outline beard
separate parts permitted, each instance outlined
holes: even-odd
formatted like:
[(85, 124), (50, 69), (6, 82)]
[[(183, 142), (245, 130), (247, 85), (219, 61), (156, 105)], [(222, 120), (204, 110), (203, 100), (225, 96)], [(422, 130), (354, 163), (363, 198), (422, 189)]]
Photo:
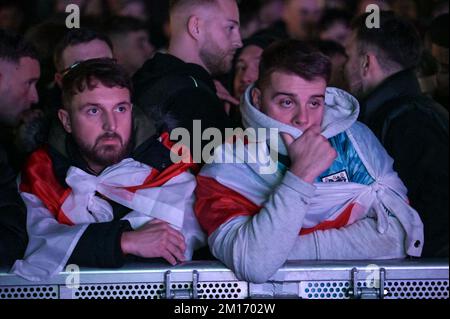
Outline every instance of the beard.
[[(112, 132), (107, 132), (97, 138), (94, 145), (89, 145), (80, 140), (75, 136), (74, 137), (76, 144), (77, 144), (82, 155), (88, 162), (105, 167), (117, 164), (127, 157), (130, 154), (132, 145), (130, 139), (124, 142), (121, 137), (121, 136), (116, 133)], [(120, 144), (112, 145), (100, 145), (103, 139), (113, 139), (113, 138), (118, 140)]]
[(211, 39), (211, 41), (207, 41), (207, 44), (199, 51), (200, 58), (213, 77), (214, 76), (222, 75), (228, 73), (231, 69), (235, 50), (225, 50), (221, 48)]

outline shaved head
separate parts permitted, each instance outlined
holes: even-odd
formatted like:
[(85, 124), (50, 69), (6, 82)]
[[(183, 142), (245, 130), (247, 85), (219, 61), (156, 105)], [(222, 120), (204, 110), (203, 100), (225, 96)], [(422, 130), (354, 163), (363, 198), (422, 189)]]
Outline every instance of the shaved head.
[[(201, 15), (205, 18), (211, 10), (209, 9), (217, 9), (219, 1), (224, 1), (222, 0), (172, 0), (170, 3), (170, 23), (172, 29), (183, 28), (185, 27), (188, 20), (192, 15)], [(236, 1), (234, 0), (224, 0), (227, 1)]]
[(216, 5), (217, 1), (218, 0), (171, 0), (169, 10), (171, 14), (176, 11), (183, 9), (184, 10), (195, 7), (203, 7), (211, 5)]

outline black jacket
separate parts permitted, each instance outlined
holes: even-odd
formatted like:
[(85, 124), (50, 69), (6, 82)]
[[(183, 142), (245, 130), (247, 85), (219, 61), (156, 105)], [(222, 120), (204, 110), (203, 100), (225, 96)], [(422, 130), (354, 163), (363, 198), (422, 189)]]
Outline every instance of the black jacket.
[(421, 94), (418, 82), (412, 71), (406, 70), (391, 76), (372, 92), (363, 102), (361, 106), (361, 120), (369, 126), (380, 140), (388, 152), (394, 159), (394, 168), (408, 189), (408, 196), (411, 204), (419, 213), (424, 224), (425, 239), (423, 257), (441, 257), (448, 256), (449, 248), (448, 226), (449, 208), (449, 150), (448, 111), (431, 99)]
[(0, 266), (11, 266), (15, 260), (22, 258), (24, 254), (28, 240), (26, 229), (26, 210), (23, 202), (17, 190), (16, 177), (8, 163), (7, 155), (2, 145), (0, 143)]
[(193, 141), (193, 120), (201, 120), (202, 131), (210, 127), (217, 128), (223, 132), (226, 127), (236, 127), (228, 117), (224, 110), (223, 104), (216, 94), (216, 89), (212, 77), (204, 68), (196, 64), (187, 63), (169, 54), (157, 53), (152, 59), (148, 60), (138, 72), (133, 76), (134, 92), (134, 102), (146, 112), (155, 122), (159, 132), (170, 131), (178, 127), (186, 128), (191, 134), (191, 146)]

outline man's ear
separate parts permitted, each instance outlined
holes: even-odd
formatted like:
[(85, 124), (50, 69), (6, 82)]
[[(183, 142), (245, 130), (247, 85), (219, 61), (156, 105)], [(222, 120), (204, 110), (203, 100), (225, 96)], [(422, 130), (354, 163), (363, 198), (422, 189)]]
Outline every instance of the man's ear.
[(61, 122), (64, 129), (67, 133), (72, 133), (71, 122), (69, 114), (66, 110), (61, 108), (61, 109), (58, 110), (58, 117)]
[(201, 21), (199, 17), (195, 15), (193, 15), (189, 17), (187, 25), (189, 35), (196, 40), (199, 40), (201, 35)]
[(376, 57), (374, 54), (370, 53), (367, 53), (363, 55), (361, 59), (361, 66), (362, 74), (366, 77), (374, 66), (375, 65)]
[(54, 80), (56, 84), (57, 84), (59, 88), (62, 88), (62, 75), (58, 72), (56, 72), (54, 76)]
[(252, 100), (252, 104), (259, 110), (261, 110), (262, 102), (262, 95), (260, 89), (259, 89), (256, 87), (254, 87), (251, 92)]

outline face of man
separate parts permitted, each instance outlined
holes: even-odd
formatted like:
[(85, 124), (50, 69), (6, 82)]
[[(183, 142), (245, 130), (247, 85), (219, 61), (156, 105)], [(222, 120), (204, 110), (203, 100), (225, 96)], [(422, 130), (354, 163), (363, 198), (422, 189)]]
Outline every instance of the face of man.
[(244, 93), (247, 87), (258, 79), (259, 71), (259, 65), (263, 51), (260, 47), (254, 45), (250, 45), (245, 48), (244, 49), (238, 58), (235, 69), (234, 87), (235, 97), (240, 98)]
[(230, 71), (235, 52), (238, 48), (242, 47), (242, 43), (239, 28), (239, 14), (238, 7), (235, 1), (231, 0), (217, 0), (217, 6), (211, 6), (207, 14), (204, 27), (205, 35), (200, 44), (200, 50), (199, 52), (200, 58), (208, 70), (213, 75), (218, 75), (226, 73)]
[(70, 46), (65, 49), (62, 53), (62, 67), (55, 75), (55, 80), (59, 87), (62, 88), (62, 79), (64, 75), (63, 70), (66, 70), (77, 62), (98, 58), (113, 58), (113, 54), (108, 44), (101, 40), (96, 39), (89, 42), (79, 44)]
[(339, 54), (334, 54), (330, 59), (332, 63), (332, 71), (329, 86), (337, 87), (346, 90), (348, 90), (348, 85), (345, 72), (345, 68), (347, 61), (347, 57), (343, 55)]
[(324, 113), (325, 90), (327, 85), (325, 80), (319, 78), (312, 81), (307, 81), (297, 75), (275, 71), (271, 76), (270, 80), (260, 92), (256, 87), (253, 91), (253, 103), (261, 111), (270, 117), (278, 121), (304, 131), (313, 126), (320, 126), (322, 122)]
[(72, 135), (79, 148), (82, 155), (88, 163), (91, 169), (98, 173), (106, 167), (111, 165), (116, 164), (128, 156), (130, 150), (132, 126), (132, 106), (130, 100), (130, 93), (128, 89), (116, 87), (110, 88), (104, 86), (99, 82), (93, 90), (86, 89), (82, 92), (75, 95), (72, 100), (71, 105), (65, 110), (59, 110), (59, 117), (66, 131)]
[(357, 40), (355, 34), (352, 34), (346, 48), (348, 59), (345, 68), (345, 72), (349, 86), (350, 92), (356, 96), (362, 96), (364, 93), (364, 83), (365, 81), (363, 73), (363, 59), (359, 53), (357, 45)]
[(62, 58), (64, 69), (68, 68), (77, 62), (83, 61), (96, 58), (112, 58), (113, 54), (109, 46), (103, 41), (96, 39), (89, 42), (79, 44), (68, 47), (63, 51)]
[(300, 40), (304, 40), (312, 36), (321, 17), (326, 3), (322, 0), (291, 0), (286, 3), (284, 11), (284, 20), (287, 25), (290, 36)]
[(139, 30), (122, 35), (120, 38), (113, 39), (115, 49), (114, 55), (117, 59), (119, 64), (123, 66), (127, 70), (130, 75), (133, 75), (137, 70), (141, 68), (144, 63), (153, 56), (155, 49), (149, 41), (148, 35), (145, 30)]
[(40, 66), (37, 60), (28, 57), (24, 57), (20, 59), (18, 64), (5, 61), (0, 61), (0, 123), (10, 126), (15, 126), (19, 123), (23, 112), (31, 108), (31, 105), (37, 103), (39, 100), (36, 88), (36, 84), (40, 76)]
[(351, 34), (351, 29), (345, 23), (338, 21), (337, 21), (326, 30), (325, 30), (320, 34), (320, 38), (323, 40), (329, 40), (334, 41), (341, 44), (345, 46), (347, 43)]

